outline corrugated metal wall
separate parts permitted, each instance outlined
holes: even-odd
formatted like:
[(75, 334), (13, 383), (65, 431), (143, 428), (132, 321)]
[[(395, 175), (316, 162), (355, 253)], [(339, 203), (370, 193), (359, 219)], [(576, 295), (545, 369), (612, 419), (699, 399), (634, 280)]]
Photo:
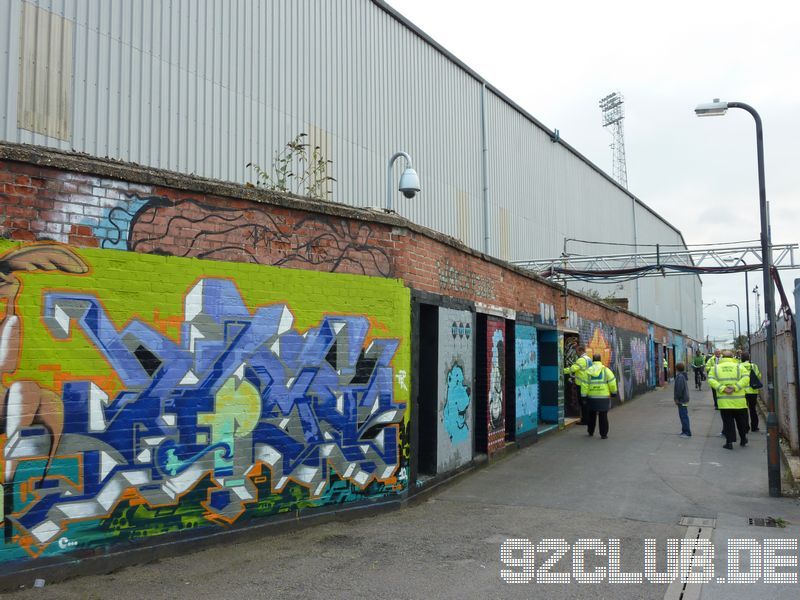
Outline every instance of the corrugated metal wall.
[[(7, 0), (0, 4), (0, 134), (4, 140), (38, 144), (226, 180), (255, 181), (247, 162), (269, 167), (274, 153), (301, 131), (332, 160), (332, 200), (363, 206), (385, 205), (386, 160), (399, 149), (411, 154), (422, 181), (423, 191), (414, 201), (395, 196), (394, 206), (404, 216), (484, 249), (481, 113), (482, 81), (377, 3), (366, 0)], [(633, 199), (561, 143), (551, 143), (549, 133), (489, 88), (486, 94), (490, 253), (511, 260), (559, 255), (566, 237), (633, 243)], [(629, 296), (633, 310), (699, 337), (702, 332), (692, 315), (701, 305), (696, 277), (640, 281), (638, 302), (633, 282), (616, 294)], [(678, 233), (637, 205), (638, 239), (681, 243)], [(64, 122), (40, 120), (51, 112), (68, 116)], [(613, 251), (613, 247), (594, 246), (594, 252)]]

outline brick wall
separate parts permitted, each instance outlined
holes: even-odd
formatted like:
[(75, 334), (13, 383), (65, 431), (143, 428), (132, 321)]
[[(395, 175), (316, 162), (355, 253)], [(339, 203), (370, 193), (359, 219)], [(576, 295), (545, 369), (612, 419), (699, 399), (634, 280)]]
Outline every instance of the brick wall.
[[(197, 179), (81, 157), (66, 159), (60, 153), (34, 150), (11, 152), (19, 147), (0, 146), (0, 235), (13, 240), (52, 240), (79, 247), (97, 247), (159, 254), (398, 278), (415, 289), (535, 314), (540, 313), (542, 304), (554, 307), (557, 317), (564, 313), (561, 289), (531, 277), (505, 263), (466, 249), (454, 240), (392, 216), (325, 203), (275, 197), (254, 188)], [(648, 321), (570, 292), (569, 308), (582, 317), (645, 334)], [(59, 157), (88, 171), (83, 173), (29, 162), (58, 162)], [(1, 160), (4, 154), (29, 161)], [(659, 339), (669, 331), (656, 325)], [(162, 185), (166, 179), (174, 185)]]
[[(661, 344), (676, 333), (579, 295), (569, 294), (566, 323), (562, 289), (394, 215), (273, 194), (257, 189), (31, 147), (0, 144), (0, 301), (2, 317), (0, 441), (3, 446), (0, 563), (15, 564), (67, 554), (98, 555), (133, 540), (204, 528), (227, 527), (288, 512), (396, 496), (407, 490), (411, 403), (411, 325), (409, 288), (479, 304), (484, 312), (507, 308), (535, 316), (541, 324), (571, 326), (608, 357), (626, 389), (623, 400), (642, 387), (643, 351), (651, 337)], [(506, 444), (503, 410), (509, 408), (503, 369), (513, 369), (514, 360), (493, 365), (492, 342), (506, 329), (504, 320), (484, 315), (481, 347), (482, 411), (474, 417), (483, 423), (482, 441), (491, 455)], [(449, 447), (439, 449), (442, 469), (463, 465), (470, 457), (456, 456)], [(445, 420), (433, 429), (443, 441), (453, 442)], [(444, 420), (448, 404), (436, 405)], [(467, 382), (461, 403), (470, 400)]]

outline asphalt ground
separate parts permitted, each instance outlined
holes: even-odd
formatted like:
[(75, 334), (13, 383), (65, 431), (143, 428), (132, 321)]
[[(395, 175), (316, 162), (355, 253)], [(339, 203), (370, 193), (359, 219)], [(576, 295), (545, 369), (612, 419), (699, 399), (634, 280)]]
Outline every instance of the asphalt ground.
[[(610, 412), (610, 438), (589, 437), (580, 425), (544, 437), (538, 443), (465, 476), (418, 504), (396, 511), (347, 522), (335, 522), (244, 543), (220, 545), (207, 550), (131, 567), (104, 576), (88, 576), (9, 595), (16, 599), (102, 599), (337, 598), (542, 598), (641, 599), (680, 598), (666, 583), (578, 583), (573, 563), (582, 539), (600, 539), (602, 551), (585, 553), (587, 572), (608, 566), (609, 540), (619, 540), (621, 572), (643, 572), (646, 539), (655, 539), (657, 570), (665, 571), (667, 540), (684, 538), (689, 530), (679, 522), (685, 516), (714, 519), (714, 529), (706, 528), (714, 548), (715, 577), (728, 577), (726, 549), (729, 539), (752, 538), (761, 549), (766, 538), (800, 538), (800, 500), (768, 497), (765, 433), (752, 433), (747, 448), (722, 449), (721, 421), (708, 392), (692, 392), (690, 410), (693, 438), (679, 438), (680, 425), (670, 386), (644, 395)], [(762, 579), (751, 585), (709, 583), (683, 589), (684, 598), (797, 600), (800, 590), (797, 584), (765, 584)], [(532, 549), (543, 550), (547, 539), (564, 540), (569, 552), (549, 570), (569, 578), (570, 583), (541, 583), (545, 561), (553, 552), (531, 552), (526, 556), (538, 571), (501, 563), (501, 547), (511, 539), (528, 540)], [(748, 524), (749, 517), (774, 517), (782, 527), (756, 527)], [(504, 568), (521, 578), (525, 583), (507, 583), (501, 575)], [(800, 574), (798, 565), (783, 568), (785, 572)], [(781, 552), (797, 558), (798, 549)], [(510, 554), (511, 558), (523, 557), (522, 549)]]

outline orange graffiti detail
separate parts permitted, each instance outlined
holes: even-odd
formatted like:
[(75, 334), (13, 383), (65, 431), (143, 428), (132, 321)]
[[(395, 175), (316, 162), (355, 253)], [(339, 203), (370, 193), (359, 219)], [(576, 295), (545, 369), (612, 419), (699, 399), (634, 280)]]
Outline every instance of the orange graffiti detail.
[(590, 342), (586, 345), (586, 350), (589, 355), (600, 354), (603, 365), (609, 367), (611, 362), (611, 348), (605, 336), (600, 327), (596, 327)]

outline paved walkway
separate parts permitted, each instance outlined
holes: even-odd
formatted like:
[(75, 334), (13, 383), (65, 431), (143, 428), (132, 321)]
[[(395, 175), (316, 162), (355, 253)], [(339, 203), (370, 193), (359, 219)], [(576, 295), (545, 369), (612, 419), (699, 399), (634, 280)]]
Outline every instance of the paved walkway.
[[(546, 437), (538, 443), (462, 479), (412, 508), (346, 523), (333, 523), (247, 543), (228, 545), (99, 577), (89, 577), (14, 594), (15, 598), (205, 599), (225, 597), (252, 598), (570, 598), (659, 599), (676, 591), (665, 584), (506, 584), (500, 577), (499, 547), (508, 538), (526, 538), (536, 543), (546, 538), (562, 538), (571, 544), (580, 538), (621, 539), (621, 571), (643, 571), (644, 539), (656, 537), (661, 570), (666, 539), (686, 537), (687, 528), (678, 524), (683, 515), (717, 519), (711, 535), (717, 550), (717, 575), (725, 575), (724, 550), (728, 538), (800, 538), (800, 501), (790, 498), (770, 499), (767, 492), (765, 434), (752, 434), (748, 448), (722, 449), (721, 422), (708, 393), (694, 394), (690, 410), (694, 438), (680, 439), (678, 417), (669, 388), (644, 395), (610, 413), (610, 439), (589, 438), (580, 426)], [(684, 590), (684, 598), (798, 599), (798, 586), (709, 584)], [(781, 517), (789, 526), (779, 529), (748, 526), (747, 517)], [(553, 569), (569, 572), (569, 555)], [(546, 556), (537, 553), (537, 566)]]

